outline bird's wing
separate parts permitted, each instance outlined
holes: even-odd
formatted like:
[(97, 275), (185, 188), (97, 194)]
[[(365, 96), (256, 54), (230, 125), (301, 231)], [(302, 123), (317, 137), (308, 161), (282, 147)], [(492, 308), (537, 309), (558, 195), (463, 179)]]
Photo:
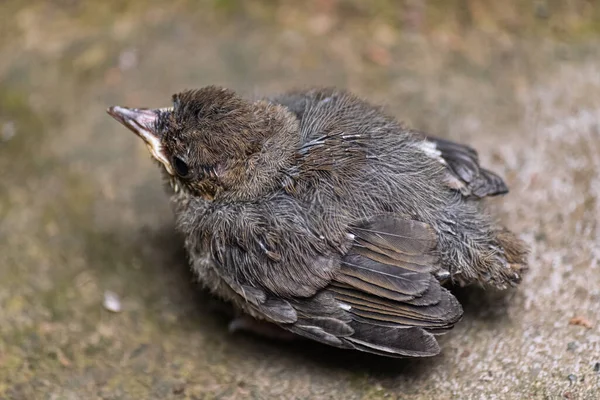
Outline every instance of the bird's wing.
[[(434, 274), (439, 269), (436, 251), (437, 235), (427, 224), (389, 214), (374, 217), (353, 226), (349, 230), (348, 237), (352, 245), (347, 253), (340, 258), (332, 258), (338, 265), (331, 279), (312, 296), (278, 296), (255, 279), (253, 284), (240, 284), (240, 279), (228, 282), (232, 289), (245, 300), (256, 316), (263, 318), (299, 335), (336, 347), (354, 349), (392, 357), (418, 357), (436, 355), (440, 350), (434, 335), (443, 333), (452, 327), (462, 316), (462, 308), (452, 294), (441, 286)], [(302, 267), (318, 275), (323, 266), (315, 264)], [(294, 269), (288, 265), (277, 265), (280, 271)], [(278, 282), (283, 282), (285, 273), (281, 272)]]
[(432, 356), (440, 351), (434, 335), (442, 333), (453, 327), (462, 315), (462, 308), (453, 295), (439, 284), (433, 273), (439, 270), (436, 252), (437, 235), (427, 224), (389, 214), (377, 216), (352, 227), (353, 247), (341, 260), (341, 268), (330, 285), (313, 298), (291, 302), (298, 314), (298, 321), (287, 328), (298, 334), (329, 344), (388, 356), (407, 357)]
[(458, 190), (467, 197), (474, 197), (479, 198), (504, 194), (508, 193), (508, 188), (501, 177), (491, 171), (485, 169), (480, 166), (477, 152), (469, 146), (443, 139), (421, 133), (416, 134), (423, 138), (422, 146), (422, 150), (443, 163), (446, 167), (448, 175), (448, 184), (454, 189)]

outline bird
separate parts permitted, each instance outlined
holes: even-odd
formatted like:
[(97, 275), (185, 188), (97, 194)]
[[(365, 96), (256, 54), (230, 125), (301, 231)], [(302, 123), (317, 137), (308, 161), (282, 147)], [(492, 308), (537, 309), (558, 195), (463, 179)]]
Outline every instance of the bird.
[[(209, 86), (173, 94), (171, 106), (163, 108), (110, 107), (107, 112), (142, 139), (162, 172), (174, 212), (177, 230), (182, 233), (191, 268), (201, 284), (219, 297), (233, 304), (242, 321), (256, 321), (256, 327), (267, 325), (284, 332), (343, 349), (356, 350), (387, 357), (428, 357), (441, 353), (437, 336), (448, 332), (463, 316), (463, 308), (451, 291), (451, 286), (477, 285), (505, 289), (518, 285), (527, 269), (528, 246), (487, 212), (484, 198), (506, 194), (509, 190), (500, 176), (480, 166), (477, 152), (472, 147), (410, 129), (381, 108), (345, 90), (329, 87), (306, 88), (268, 97), (247, 98), (225, 87)], [(238, 322), (252, 331), (252, 323)]]

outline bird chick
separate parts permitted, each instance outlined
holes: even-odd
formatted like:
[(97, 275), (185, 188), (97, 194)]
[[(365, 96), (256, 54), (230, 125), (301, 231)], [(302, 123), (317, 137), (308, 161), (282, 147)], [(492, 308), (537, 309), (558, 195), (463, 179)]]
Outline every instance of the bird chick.
[(255, 101), (245, 99), (230, 90), (212, 86), (173, 95), (173, 107), (158, 109), (136, 109), (114, 106), (107, 112), (143, 139), (168, 181), (179, 229), (183, 234), (192, 269), (203, 284), (253, 318), (271, 323), (296, 334), (335, 347), (358, 350), (391, 357), (419, 357), (437, 355), (440, 350), (435, 336), (450, 330), (462, 315), (461, 305), (443, 285), (446, 281), (464, 285), (476, 283), (503, 289), (519, 283), (526, 268), (526, 247), (515, 235), (497, 224), (483, 211), (481, 198), (507, 193), (507, 187), (499, 176), (481, 167), (476, 153), (472, 148), (408, 129), (377, 108), (347, 92), (331, 88), (298, 91)]

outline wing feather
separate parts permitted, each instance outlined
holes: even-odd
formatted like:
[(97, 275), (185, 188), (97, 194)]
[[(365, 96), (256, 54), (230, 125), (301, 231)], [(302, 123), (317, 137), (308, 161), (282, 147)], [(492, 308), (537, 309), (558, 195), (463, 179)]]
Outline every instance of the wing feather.
[(462, 308), (453, 295), (442, 287), (432, 273), (439, 270), (436, 253), (437, 235), (428, 225), (399, 216), (389, 214), (376, 216), (351, 228), (354, 239), (354, 247), (341, 259), (339, 271), (330, 285), (313, 298), (301, 300), (292, 303), (299, 315), (299, 321), (287, 327), (291, 332), (328, 344), (343, 348), (350, 348), (391, 357), (419, 357), (435, 355), (440, 351), (434, 335), (445, 333), (462, 317)]
[(448, 182), (451, 187), (458, 190), (467, 197), (471, 197), (482, 198), (488, 196), (494, 196), (508, 193), (508, 187), (500, 176), (480, 166), (479, 158), (477, 152), (469, 146), (421, 133), (417, 135), (424, 138), (427, 145), (426, 152), (439, 158), (446, 166), (448, 173)]

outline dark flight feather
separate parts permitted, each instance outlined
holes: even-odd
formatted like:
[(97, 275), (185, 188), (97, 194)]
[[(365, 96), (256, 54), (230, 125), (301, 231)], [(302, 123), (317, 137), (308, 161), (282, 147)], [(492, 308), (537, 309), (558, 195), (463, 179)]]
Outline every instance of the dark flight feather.
[(500, 195), (508, 193), (508, 188), (502, 179), (496, 174), (480, 167), (478, 155), (476, 151), (469, 146), (453, 142), (432, 136), (422, 134), (427, 141), (434, 144), (436, 150), (440, 152), (449, 172), (454, 178), (458, 179), (460, 191), (468, 197), (471, 196), (478, 198)]
[(363, 256), (351, 254), (343, 258), (341, 262), (341, 272), (346, 275), (351, 276), (366, 282), (383, 288), (389, 290), (412, 296), (420, 295), (428, 289), (431, 275), (427, 273), (420, 273), (408, 270), (396, 266), (381, 263)]
[(420, 328), (415, 327), (406, 329), (402, 328), (392, 328), (368, 324), (356, 323), (353, 327), (355, 330), (355, 336), (345, 339), (353, 344), (359, 350), (378, 353), (379, 354), (388, 356), (411, 357), (422, 357), (435, 355), (439, 353), (440, 349), (435, 337), (431, 334)]
[(435, 248), (437, 238), (435, 233), (427, 224), (408, 219), (402, 219), (388, 215), (379, 215), (370, 219), (362, 225), (353, 227), (352, 231), (357, 237), (363, 241), (374, 245), (397, 253), (409, 255), (421, 255)]

